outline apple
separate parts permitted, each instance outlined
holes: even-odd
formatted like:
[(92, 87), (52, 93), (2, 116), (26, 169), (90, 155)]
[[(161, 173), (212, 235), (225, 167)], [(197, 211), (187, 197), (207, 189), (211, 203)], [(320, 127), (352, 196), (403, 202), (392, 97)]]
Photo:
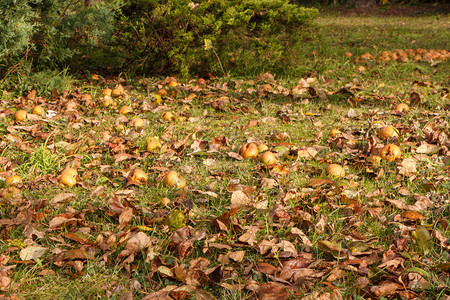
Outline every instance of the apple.
[(245, 159), (250, 158), (254, 158), (258, 157), (259, 151), (257, 146), (253, 143), (248, 143), (244, 145), (243, 145), (239, 151), (239, 154)]
[(393, 126), (388, 125), (381, 128), (380, 129), (378, 133), (379, 138), (381, 138), (382, 140), (389, 139), (387, 138), (398, 136), (398, 132), (397, 131)]
[(129, 125), (137, 129), (138, 128), (142, 128), (144, 126), (144, 122), (142, 118), (137, 117), (130, 120)]
[(112, 89), (106, 88), (102, 90), (102, 94), (105, 96), (111, 96), (112, 92)]
[(5, 186), (8, 187), (23, 183), (22, 182), (22, 178), (17, 175), (10, 175), (12, 176), (8, 176), (5, 181)]
[(265, 151), (260, 157), (261, 162), (262, 162), (267, 165), (274, 164), (278, 161), (277, 160), (274, 154), (270, 151)]
[(160, 141), (159, 137), (151, 137), (147, 139), (146, 150), (151, 152), (158, 148), (160, 148), (162, 145)]
[(336, 164), (329, 164), (326, 168), (326, 172), (330, 175), (334, 177), (340, 178), (345, 176), (345, 172), (344, 168), (340, 165)]
[(168, 93), (167, 90), (163, 89), (160, 89), (155, 93), (161, 97), (167, 97)]
[(342, 133), (339, 129), (334, 128), (332, 129), (331, 129), (329, 133), (329, 137), (334, 139), (335, 138), (339, 137), (343, 134)]
[(15, 112), (14, 117), (16, 121), (20, 122), (26, 119), (27, 117), (27, 112), (25, 110), (21, 109)]
[(145, 183), (148, 181), (148, 177), (146, 173), (143, 170), (139, 169), (134, 169), (130, 178), (132, 181), (140, 183)]
[(103, 99), (103, 106), (108, 107), (114, 104), (114, 102), (111, 96), (105, 95)]
[(409, 110), (409, 106), (408, 105), (404, 103), (401, 103), (399, 104), (395, 107), (396, 112), (397, 111), (399, 111), (405, 113)]
[(161, 200), (161, 204), (165, 206), (166, 206), (171, 202), (169, 198), (165, 197), (164, 196)]
[(67, 168), (63, 170), (58, 177), (59, 182), (61, 187), (67, 186), (70, 188), (74, 186), (75, 186), (78, 173), (76, 169), (72, 168)]
[(379, 155), (381, 158), (390, 162), (394, 161), (400, 158), (401, 156), (401, 150), (397, 145), (393, 144), (389, 144), (385, 146), (380, 150)]
[(111, 96), (115, 98), (117, 98), (121, 96), (123, 95), (121, 94), (123, 94), (121, 89), (117, 88), (114, 88), (111, 92)]
[(169, 171), (164, 178), (164, 182), (167, 186), (171, 187), (175, 187), (181, 189), (185, 187), (186, 186), (186, 182), (184, 178), (175, 171)]
[(43, 115), (45, 111), (43, 107), (38, 105), (34, 107), (32, 111), (32, 114), (39, 115), (43, 116), (41, 115)]
[(168, 84), (169, 87), (174, 87), (178, 86), (178, 82), (175, 80), (171, 80)]
[(173, 121), (175, 117), (175, 116), (172, 112), (168, 111), (169, 112), (164, 112), (161, 116), (162, 119), (166, 121)]
[(119, 112), (121, 115), (125, 115), (132, 112), (132, 108), (130, 106), (126, 105), (125, 105), (121, 107), (119, 111)]

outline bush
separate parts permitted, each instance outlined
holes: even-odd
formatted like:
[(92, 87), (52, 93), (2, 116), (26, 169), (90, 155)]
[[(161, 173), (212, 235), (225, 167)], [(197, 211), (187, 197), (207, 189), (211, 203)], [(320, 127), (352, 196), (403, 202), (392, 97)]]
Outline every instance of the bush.
[(309, 30), (319, 12), (315, 9), (307, 9), (291, 4), (286, 0), (214, 0), (194, 2), (190, 0), (167, 1), (147, 0), (132, 0), (122, 9), (123, 13), (118, 33), (119, 44), (117, 50), (127, 52), (127, 59), (134, 63), (135, 71), (147, 73), (178, 73), (184, 76), (195, 74), (204, 76), (207, 71), (221, 76), (223, 71), (238, 74), (250, 74), (266, 70), (286, 69), (297, 63), (295, 59), (296, 51), (301, 48), (303, 40), (311, 36)]
[(120, 0), (110, 1), (96, 1), (91, 5), (88, 1), (56, 0), (2, 0), (0, 4), (0, 77), (19, 77), (23, 80), (35, 72), (47, 70), (45, 76), (51, 73), (48, 69), (60, 69), (65, 66), (78, 65), (82, 57), (87, 57), (99, 49), (105, 49), (105, 42), (109, 41), (114, 31), (114, 18), (113, 9), (117, 9), (121, 4)]

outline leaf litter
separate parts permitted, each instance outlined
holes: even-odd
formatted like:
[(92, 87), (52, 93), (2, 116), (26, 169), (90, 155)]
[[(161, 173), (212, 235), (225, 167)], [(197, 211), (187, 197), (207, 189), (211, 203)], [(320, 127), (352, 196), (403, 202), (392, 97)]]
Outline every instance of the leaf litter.
[[(264, 73), (255, 80), (222, 82), (212, 80), (201, 86), (194, 81), (168, 86), (175, 78), (142, 83), (149, 93), (142, 95), (138, 88), (121, 79), (97, 82), (97, 88), (108, 86), (121, 91), (110, 103), (106, 94), (83, 94), (81, 90), (54, 92), (51, 99), (37, 97), (32, 90), (29, 96), (12, 99), (14, 104), (0, 110), (0, 116), (6, 124), (1, 141), (2, 209), (0, 227), (5, 244), (1, 253), (0, 290), (4, 293), (19, 293), (27, 288), (12, 280), (20, 268), (35, 268), (41, 276), (85, 277), (89, 264), (104, 268), (118, 265), (128, 287), (117, 292), (123, 297), (141, 296), (145, 299), (217, 299), (228, 293), (242, 293), (248, 299), (343, 299), (353, 293), (372, 298), (425, 298), (435, 289), (448, 297), (449, 248), (448, 199), (449, 167), (448, 110), (434, 111), (430, 118), (419, 88), (409, 96), (410, 112), (390, 114), (396, 100), (368, 91), (366, 97), (356, 98), (365, 85), (332, 86), (325, 79), (302, 78), (295, 87), (286, 87), (270, 73)], [(276, 153), (277, 163), (264, 166), (257, 157), (245, 160), (238, 152), (242, 144), (255, 141), (262, 153), (268, 149)], [(37, 115), (20, 122), (13, 119), (13, 110), (39, 104), (45, 106), (47, 115)], [(76, 169), (76, 184), (73, 188), (58, 184), (58, 175), (64, 166)], [(401, 157), (390, 162), (380, 157), (380, 150), (389, 142), (401, 147)], [(188, 179), (186, 186), (168, 187), (165, 177), (169, 170), (176, 170)], [(390, 122), (400, 134), (397, 138), (381, 140), (377, 129)], [(331, 128), (326, 118), (334, 109), (339, 111), (338, 134), (327, 133)], [(331, 163), (342, 165), (346, 174), (342, 177), (330, 175), (324, 169)], [(17, 174), (23, 177), (22, 182), (7, 187), (6, 178)], [(117, 109), (127, 103), (133, 113), (121, 115)], [(144, 171), (146, 178), (134, 177), (136, 168)], [(302, 136), (297, 134), (298, 125), (308, 127)], [(23, 163), (32, 155), (36, 159), (33, 165)], [(49, 151), (36, 154), (41, 144)], [(370, 99), (384, 99), (378, 107)], [(160, 144), (146, 145), (156, 137)], [(173, 118), (164, 117), (164, 112), (173, 112)], [(344, 285), (351, 277), (355, 284)]]

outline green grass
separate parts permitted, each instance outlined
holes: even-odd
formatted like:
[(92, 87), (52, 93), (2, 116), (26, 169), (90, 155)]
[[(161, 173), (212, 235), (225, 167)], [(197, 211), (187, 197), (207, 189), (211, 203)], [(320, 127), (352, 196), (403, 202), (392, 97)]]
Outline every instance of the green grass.
[[(376, 56), (383, 51), (408, 48), (444, 49), (450, 20), (446, 16), (392, 17), (371, 16), (367, 17), (338, 16), (330, 13), (319, 17), (320, 30), (317, 39), (306, 43), (299, 56), (298, 73), (276, 75), (275, 92), (280, 85), (290, 90), (297, 85), (300, 78), (315, 77), (314, 89), (327, 95), (325, 99), (311, 97), (308, 92), (297, 98), (278, 93), (258, 94), (262, 82), (255, 82), (255, 78), (220, 78), (210, 81), (207, 88), (196, 88), (194, 83), (183, 82), (178, 96), (164, 99), (160, 105), (148, 103), (146, 87), (139, 78), (127, 80), (133, 87), (129, 93), (134, 98), (117, 99), (117, 107), (103, 107), (99, 98), (103, 87), (112, 87), (116, 82), (103, 81), (97, 85), (79, 85), (80, 90), (92, 94), (96, 104), (91, 108), (74, 96), (79, 108), (77, 113), (65, 112), (65, 99), (54, 101), (4, 97), (2, 105), (12, 111), (22, 106), (29, 111), (37, 103), (61, 113), (50, 124), (39, 120), (28, 120), (20, 124), (14, 122), (12, 114), (4, 111), (0, 118), (0, 151), (3, 164), (0, 168), (2, 203), (0, 207), (0, 218), (13, 220), (13, 225), (2, 226), (0, 248), (3, 266), (12, 267), (4, 274), (14, 283), (1, 294), (31, 299), (117, 299), (132, 288), (136, 298), (172, 285), (180, 287), (186, 284), (186, 280), (164, 276), (158, 266), (187, 271), (192, 260), (201, 257), (210, 260), (204, 269), (221, 266), (223, 280), (199, 283), (199, 289), (212, 294), (219, 299), (245, 299), (253, 293), (249, 289), (229, 290), (218, 285), (223, 283), (244, 285), (250, 279), (260, 285), (274, 280), (254, 268), (261, 261), (279, 268), (275, 277), (280, 275), (283, 252), (281, 247), (268, 256), (260, 254), (258, 246), (263, 240), (290, 241), (301, 255), (309, 256), (315, 273), (340, 267), (344, 274), (332, 283), (345, 298), (356, 297), (358, 278), (366, 274), (370, 281), (367, 291), (386, 280), (395, 281), (406, 268), (419, 268), (430, 274), (429, 287), (416, 292), (426, 298), (446, 299), (449, 283), (443, 271), (431, 267), (449, 261), (448, 252), (434, 236), (432, 250), (427, 254), (411, 233), (419, 223), (449, 238), (448, 167), (441, 151), (417, 163), (417, 172), (408, 177), (399, 175), (400, 161), (371, 165), (365, 157), (371, 135), (375, 140), (378, 124), (394, 124), (402, 133), (397, 143), (403, 151), (403, 158), (414, 157), (414, 151), (425, 139), (429, 127), (439, 133), (448, 131), (448, 112), (443, 94), (448, 86), (449, 63), (379, 61), (355, 62), (356, 57), (366, 52)], [(384, 269), (372, 278), (363, 269), (354, 271), (346, 265), (346, 259), (334, 259), (331, 252), (318, 250), (318, 242), (327, 241), (349, 247), (362, 235), (364, 251), (376, 253), (376, 261), (367, 263), (373, 272), (381, 264), (383, 255), (396, 254), (404, 265), (394, 270)], [(238, 160), (229, 156), (248, 141), (265, 142), (271, 150), (287, 147), (317, 146), (318, 152), (314, 158), (308, 159), (288, 155), (279, 157), (279, 162), (289, 170), (288, 174), (278, 174), (256, 160)], [(176, 240), (166, 224), (167, 215), (174, 209), (182, 210), (191, 229), (185, 238), (192, 241), (191, 253), (181, 258)], [(258, 209), (252, 206), (242, 207), (228, 221), (228, 231), (213, 226), (215, 219), (230, 211), (232, 191), (243, 187), (252, 199), (268, 202), (268, 209)], [(416, 203), (417, 195), (427, 196), (435, 207), (420, 212), (425, 219), (409, 221), (401, 218), (403, 211), (387, 203), (386, 199), (402, 200), (409, 205)], [(291, 298), (330, 292), (327, 272), (317, 278), (301, 279), (289, 293)], [(131, 259), (126, 253), (127, 235), (145, 231), (152, 245)], [(327, 185), (310, 187), (309, 183), (315, 179), (330, 179), (324, 169), (330, 162), (345, 165), (347, 176)], [(395, 103), (408, 102), (411, 91), (421, 94), (422, 104), (401, 117), (390, 114)], [(58, 186), (57, 176), (66, 165), (78, 166), (78, 184), (72, 188)], [(134, 130), (117, 112), (124, 103), (133, 107), (132, 117), (138, 116), (148, 121), (143, 130)], [(176, 170), (186, 179), (188, 186), (184, 191), (163, 186), (163, 176), (166, 170)], [(19, 252), (28, 245), (40, 245), (49, 249), (43, 256), (28, 264), (20, 262)], [(220, 263), (218, 258), (230, 251), (213, 247), (212, 243), (230, 246), (232, 251), (245, 250), (243, 262)], [(348, 147), (337, 147), (327, 135), (332, 127), (354, 136)], [(2, 181), (12, 173), (20, 175), (24, 181), (14, 199), (6, 197), (9, 190)], [(136, 167), (146, 170), (149, 178), (145, 185), (127, 185), (127, 174)], [(94, 254), (92, 258), (67, 260), (62, 264), (55, 264), (60, 253), (77, 249)], [(259, 226), (255, 245), (249, 246), (238, 240), (247, 231), (246, 226)], [(145, 152), (146, 137), (159, 136), (164, 147), (152, 153)], [(134, 207), (134, 216), (126, 226), (119, 222), (121, 205)], [(160, 116), (166, 109), (189, 118), (185, 121), (163, 122)], [(74, 220), (72, 224), (59, 228), (49, 228), (55, 216), (68, 216)], [(213, 108), (210, 103), (222, 95), (229, 95), (231, 99), (222, 112)], [(213, 153), (206, 152), (213, 138), (225, 136), (223, 148)], [(294, 226), (303, 230), (313, 246), (305, 246), (291, 230)], [(348, 100), (348, 95), (335, 93), (344, 87), (363, 100), (354, 106)], [(44, 238), (25, 236), (26, 225), (44, 233)], [(262, 178), (276, 179), (278, 186), (268, 189), (261, 186)], [(68, 232), (86, 235), (88, 241), (78, 242), (65, 236)], [(55, 204), (49, 201), (62, 193), (74, 193), (72, 197)], [(149, 87), (151, 95), (160, 88), (160, 79), (152, 78)], [(115, 163), (117, 153), (128, 153), (136, 157)], [(199, 140), (206, 145), (205, 151), (192, 154)], [(194, 90), (198, 97), (187, 104), (184, 98)], [(75, 273), (74, 261), (83, 264), (82, 273)], [(21, 126), (37, 125), (38, 130), (29, 132)], [(159, 253), (153, 261), (145, 258), (151, 251)], [(421, 188), (430, 182), (436, 184), (428, 192)], [(54, 275), (46, 276), (38, 275), (43, 270), (52, 270)], [(280, 112), (286, 114), (291, 121), (283, 122), (279, 117)], [(274, 137), (284, 131), (288, 136), (284, 141)], [(283, 211), (273, 216), (273, 208), (280, 205)], [(397, 246), (407, 240), (407, 248), (395, 250)], [(44, 141), (38, 133), (52, 132)], [(345, 116), (352, 109), (357, 113), (355, 118)], [(57, 147), (59, 141), (68, 141), (69, 146)], [(166, 206), (160, 202), (164, 196), (171, 200)], [(407, 271), (402, 280), (408, 285), (407, 275), (415, 272)], [(250, 121), (259, 121), (256, 127), (247, 126)], [(123, 132), (116, 129), (118, 124), (124, 124)], [(344, 57), (345, 52), (354, 53), (352, 58)], [(236, 88), (236, 80), (244, 80), (240, 86)], [(375, 179), (382, 169), (385, 175)], [(356, 71), (361, 64), (366, 71)], [(196, 240), (202, 230), (205, 236)], [(215, 192), (209, 195), (200, 192)]]

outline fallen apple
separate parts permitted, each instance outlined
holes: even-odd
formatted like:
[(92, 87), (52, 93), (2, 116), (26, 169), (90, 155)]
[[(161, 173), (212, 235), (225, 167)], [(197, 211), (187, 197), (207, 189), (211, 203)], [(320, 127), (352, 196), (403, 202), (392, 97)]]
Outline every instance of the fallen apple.
[(122, 96), (123, 92), (122, 93), (122, 89), (118, 88), (114, 88), (111, 92), (111, 96), (115, 98), (119, 98), (118, 97)]
[(340, 165), (336, 164), (329, 164), (326, 168), (326, 172), (330, 175), (334, 177), (340, 178), (345, 176), (345, 172), (344, 168)]
[(17, 110), (14, 115), (15, 121), (21, 122), (22, 121), (26, 119), (27, 117), (27, 112), (25, 110), (21, 109), (19, 110)]
[(393, 137), (399, 136), (397, 131), (393, 126), (389, 125), (388, 125), (381, 128), (380, 129), (378, 133), (379, 138), (383, 140)]
[(129, 125), (137, 129), (140, 128), (142, 128), (144, 126), (144, 122), (142, 118), (137, 117), (130, 120)]
[(167, 206), (171, 202), (169, 198), (165, 197), (164, 196), (161, 200), (161, 204), (165, 206)]
[(181, 189), (185, 187), (186, 186), (186, 182), (184, 178), (175, 171), (169, 171), (164, 178), (164, 182), (167, 186), (171, 187), (175, 187)]
[(148, 177), (146, 173), (143, 170), (139, 169), (134, 169), (130, 178), (133, 181), (138, 183), (142, 183), (142, 184), (147, 182), (148, 181)]
[(78, 173), (76, 169), (72, 168), (67, 168), (63, 170), (58, 177), (59, 182), (61, 187), (65, 187), (66, 186), (70, 188), (74, 186), (75, 186)]
[(273, 153), (274, 152), (269, 151), (265, 151), (260, 157), (261, 162), (262, 162), (267, 165), (274, 164), (278, 161)]
[(105, 96), (111, 96), (112, 92), (112, 89), (106, 88), (102, 90), (102, 94)]
[(162, 145), (159, 138), (159, 137), (154, 136), (156, 137), (151, 137), (147, 139), (146, 150), (151, 152), (152, 151), (161, 147)]
[(32, 114), (39, 115), (43, 116), (41, 115), (43, 115), (45, 111), (43, 107), (38, 105), (34, 107), (32, 111)]
[(132, 112), (132, 110), (131, 106), (127, 105), (125, 105), (121, 107), (119, 111), (119, 112), (121, 115), (125, 115)]
[(380, 150), (379, 155), (381, 158), (390, 162), (394, 161), (400, 158), (401, 156), (401, 150), (397, 145), (393, 144), (389, 144), (385, 146)]
[(253, 143), (246, 143), (248, 144), (244, 144), (239, 151), (239, 154), (245, 159), (250, 158), (254, 158), (258, 157), (259, 151), (257, 146)]
[(408, 105), (404, 103), (399, 103), (401, 104), (396, 105), (395, 110), (398, 111), (405, 113), (409, 110), (409, 106)]
[(329, 137), (334, 139), (341, 136), (342, 134), (342, 132), (338, 129), (334, 128), (332, 129), (331, 129), (329, 133)]
[(161, 116), (162, 119), (166, 121), (173, 121), (175, 119), (175, 115), (172, 112), (168, 111), (169, 112), (164, 112)]
[(160, 89), (155, 93), (161, 97), (167, 97), (168, 93), (167, 90), (163, 89)]
[(20, 176), (16, 175), (11, 175), (7, 177), (5, 181), (5, 186), (8, 187), (23, 183), (22, 182), (22, 180)]
[(168, 84), (169, 87), (174, 87), (178, 86), (178, 82), (175, 80), (171, 80)]

